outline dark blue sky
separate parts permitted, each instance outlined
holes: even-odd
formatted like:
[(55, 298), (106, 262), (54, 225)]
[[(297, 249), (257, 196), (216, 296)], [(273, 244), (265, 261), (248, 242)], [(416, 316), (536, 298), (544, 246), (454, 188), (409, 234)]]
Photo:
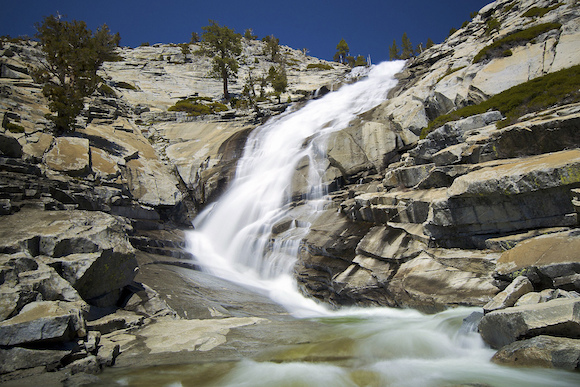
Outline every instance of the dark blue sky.
[(155, 43), (180, 43), (189, 41), (192, 30), (201, 34), (201, 27), (209, 24), (207, 19), (212, 19), (241, 33), (251, 27), (259, 38), (272, 34), (279, 39), (281, 44), (297, 49), (308, 48), (310, 55), (331, 60), (336, 50), (337, 44), (343, 37), (348, 44), (352, 55), (370, 55), (373, 62), (388, 59), (388, 48), (396, 38), (399, 45), (402, 34), (406, 32), (414, 45), (430, 38), (436, 43), (443, 41), (452, 27), (459, 28), (463, 22), (470, 19), (469, 14), (492, 2), (488, 0), (408, 0), (404, 1), (378, 0), (288, 0), (284, 1), (246, 0), (171, 0), (161, 1), (139, 0), (0, 0), (0, 35), (21, 36), (35, 34), (34, 23), (42, 20), (43, 16), (59, 13), (67, 16), (66, 20), (84, 20), (92, 30), (106, 22), (112, 32), (119, 32), (122, 38), (121, 45), (134, 47), (144, 42)]

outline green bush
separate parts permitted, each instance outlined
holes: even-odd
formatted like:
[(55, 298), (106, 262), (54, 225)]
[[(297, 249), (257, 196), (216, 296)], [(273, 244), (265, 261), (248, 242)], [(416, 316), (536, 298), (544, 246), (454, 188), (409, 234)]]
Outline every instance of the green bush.
[(123, 89), (125, 89), (137, 91), (138, 89), (137, 87), (127, 82), (121, 81), (122, 82), (117, 82), (115, 85), (115, 87)]
[(99, 86), (98, 90), (104, 95), (110, 97), (115, 97), (117, 96), (115, 92), (111, 87), (104, 83), (103, 83)]
[[(228, 110), (227, 106), (219, 102), (212, 102), (212, 99), (208, 97), (194, 97), (192, 98), (185, 99), (177, 102), (172, 106), (168, 108), (168, 111), (174, 111), (185, 112), (192, 116), (196, 116), (212, 114)], [(200, 103), (200, 101), (211, 102), (207, 104), (203, 103)]]
[(439, 78), (438, 77), (437, 83), (449, 75), (453, 74), (453, 73), (458, 71), (466, 67), (467, 66), (461, 66), (459, 67), (450, 69), (446, 71), (446, 73)]
[(493, 30), (499, 31), (500, 27), (500, 23), (496, 18), (492, 18), (486, 21), (486, 35), (490, 35), (491, 34)]
[(448, 122), (483, 113), (491, 109), (499, 111), (507, 118), (496, 125), (501, 128), (514, 123), (519, 117), (532, 112), (543, 110), (552, 106), (580, 102), (580, 64), (566, 69), (533, 79), (504, 91), (477, 105), (468, 106), (437, 118), (430, 122), (428, 126), (421, 131), (421, 138), (425, 138), (430, 132)]
[(314, 64), (308, 64), (307, 66), (307, 70), (311, 69), (322, 70), (332, 70), (333, 68), (331, 65), (322, 63), (318, 63)]
[(544, 23), (529, 28), (525, 30), (517, 31), (506, 36), (483, 48), (473, 59), (474, 63), (477, 63), (489, 58), (497, 57), (507, 50), (515, 46), (525, 44), (540, 35), (553, 29), (559, 29), (562, 25), (559, 23)]
[(12, 122), (6, 122), (3, 126), (5, 129), (13, 133), (24, 133), (25, 131), (24, 127), (20, 125), (16, 124)]
[(541, 17), (545, 15), (547, 13), (563, 5), (559, 3), (555, 5), (554, 6), (541, 8), (535, 6), (531, 8), (522, 15), (522, 16), (527, 17)]

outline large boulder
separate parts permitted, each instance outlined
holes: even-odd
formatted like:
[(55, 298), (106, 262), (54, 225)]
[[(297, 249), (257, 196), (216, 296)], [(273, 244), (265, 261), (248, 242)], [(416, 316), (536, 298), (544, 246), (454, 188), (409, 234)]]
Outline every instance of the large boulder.
[(493, 311), (485, 315), (479, 325), (479, 330), (484, 340), (493, 348), (498, 349), (515, 341), (545, 334), (555, 336), (573, 338), (580, 338), (580, 298), (572, 299), (557, 299), (535, 305), (526, 305)]
[(50, 266), (73, 286), (84, 300), (100, 306), (115, 305), (119, 297), (120, 289), (132, 282), (136, 274), (137, 264), (133, 247), (129, 243), (127, 235), (131, 228), (126, 221), (121, 218), (95, 211), (37, 211), (33, 209), (24, 209), (12, 215), (2, 217), (0, 223), (0, 252), (7, 254), (23, 254), (30, 258), (17, 261), (12, 265), (18, 267), (27, 264), (19, 273), (19, 284), (34, 283), (38, 292), (47, 300), (55, 299), (74, 300), (76, 294), (63, 285), (61, 293), (49, 291), (57, 282), (53, 272), (45, 266)]
[(578, 339), (541, 335), (525, 340), (517, 341), (502, 348), (493, 356), (492, 360), (494, 363), (511, 366), (530, 367), (558, 368), (573, 371), (580, 369), (580, 340)]
[(514, 306), (519, 299), (524, 295), (533, 291), (534, 289), (532, 284), (526, 276), (518, 276), (508, 287), (496, 295), (493, 300), (486, 304), (483, 308), (486, 313), (491, 311), (508, 307)]
[(46, 342), (66, 342), (71, 340), (76, 337), (82, 337), (86, 336), (86, 323), (83, 316), (83, 311), (72, 303), (53, 301), (31, 302), (23, 308), (18, 315), (0, 323), (0, 345), (7, 346), (13, 346), (31, 343)]
[(580, 232), (575, 230), (561, 232), (543, 235), (520, 242), (513, 248), (504, 252), (498, 260), (496, 270), (499, 278), (510, 278), (519, 273), (523, 273), (531, 278), (536, 284), (546, 288), (560, 288), (566, 290), (580, 291), (580, 258), (578, 254), (580, 247)]
[(418, 256), (402, 264), (388, 284), (388, 291), (399, 305), (416, 308), (429, 313), (440, 311), (450, 306), (468, 305), (473, 306), (486, 304), (499, 290), (494, 286), (491, 274), (497, 256), (491, 253), (472, 251), (432, 249), (427, 249)]
[(78, 302), (82, 301), (81, 297), (71, 284), (64, 279), (51, 267), (27, 254), (19, 253), (7, 255), (0, 254), (0, 272), (3, 280), (0, 286), (0, 322), (17, 314), (24, 305), (34, 300), (53, 301), (65, 301)]
[(55, 139), (53, 147), (48, 152), (45, 156), (44, 163), (51, 169), (57, 171), (66, 173), (72, 176), (79, 176), (87, 174), (90, 170), (89, 140), (85, 138), (73, 137), (60, 137)]

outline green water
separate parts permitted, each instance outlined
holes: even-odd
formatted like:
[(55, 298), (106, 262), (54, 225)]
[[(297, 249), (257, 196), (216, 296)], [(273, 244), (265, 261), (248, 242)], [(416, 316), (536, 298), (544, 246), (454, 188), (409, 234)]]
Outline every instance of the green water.
[(372, 309), (344, 312), (332, 317), (317, 319), (321, 323), (317, 339), (295, 345), (266, 348), (252, 357), (236, 361), (225, 361), (215, 360), (188, 364), (131, 369), (115, 369), (105, 372), (103, 379), (106, 385), (129, 386), (194, 386), (215, 387), (220, 386), (284, 387), (331, 386), (335, 387), (430, 386), (506, 386), (514, 387), (555, 386), (580, 386), (580, 373), (536, 368), (521, 369), (495, 365), (489, 361), (494, 352), (485, 346), (476, 332), (468, 332), (462, 325), (462, 320), (473, 310), (467, 309), (454, 309), (434, 315), (423, 315), (415, 311), (386, 309)]

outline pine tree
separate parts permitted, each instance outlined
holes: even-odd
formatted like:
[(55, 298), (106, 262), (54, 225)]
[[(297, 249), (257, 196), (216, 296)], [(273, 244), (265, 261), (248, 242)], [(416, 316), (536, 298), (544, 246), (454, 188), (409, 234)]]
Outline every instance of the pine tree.
[(56, 126), (55, 130), (58, 134), (68, 131), (74, 131), (74, 121), (85, 105), (83, 99), (94, 92), (100, 79), (97, 75), (97, 70), (104, 61), (118, 60), (118, 56), (114, 52), (120, 41), (119, 33), (112, 35), (106, 25), (101, 26), (94, 34), (88, 29), (85, 22), (74, 20), (70, 22), (62, 20), (60, 16), (46, 16), (42, 23), (36, 23), (37, 35), (46, 56), (46, 63), (33, 73), (36, 80), (43, 84), (43, 94), (49, 99), (49, 109), (57, 115), (47, 116)]
[(211, 74), (216, 77), (222, 79), (223, 85), (224, 98), (229, 101), (228, 79), (236, 75), (239, 67), (236, 57), (241, 54), (242, 49), (241, 40), (241, 35), (236, 33), (231, 29), (225, 26), (221, 26), (215, 21), (209, 19), (210, 25), (203, 27), (202, 41), (204, 46), (204, 53), (209, 56), (213, 57)]
[(269, 70), (268, 79), (274, 89), (274, 93), (278, 98), (278, 103), (281, 103), (281, 95), (286, 89), (288, 84), (286, 72), (284, 66), (280, 65), (279, 64), (278, 68), (271, 66)]
[(248, 40), (253, 40), (257, 39), (257, 35), (255, 35), (254, 36), (253, 31), (251, 28), (247, 28), (249, 29), (246, 29), (244, 34), (244, 38)]
[(200, 35), (196, 32), (192, 32), (191, 35), (190, 44), (192, 44), (196, 43), (200, 41), (199, 36)]
[(275, 62), (279, 62), (280, 61), (279, 46), (279, 39), (274, 37), (274, 35), (270, 35), (262, 39), (262, 41), (266, 43), (266, 48), (265, 46), (264, 54), (270, 56), (271, 61)]
[(394, 38), (393, 43), (389, 50), (389, 56), (390, 60), (394, 60), (401, 59), (399, 53), (399, 49), (396, 42), (396, 38), (395, 40)]
[(434, 43), (431, 38), (428, 38), (427, 41), (426, 45), (426, 49), (428, 49), (434, 46)]
[(402, 44), (401, 59), (409, 59), (414, 56), (414, 52), (412, 43), (408, 37), (406, 32), (405, 32), (402, 37)]
[(358, 55), (354, 64), (355, 67), (360, 66), (367, 66), (367, 62), (365, 58), (361, 55)]
[(339, 43), (337, 44), (336, 49), (337, 51), (334, 56), (334, 60), (340, 63), (345, 64), (347, 63), (347, 59), (349, 52), (349, 47), (345, 40), (341, 39)]

